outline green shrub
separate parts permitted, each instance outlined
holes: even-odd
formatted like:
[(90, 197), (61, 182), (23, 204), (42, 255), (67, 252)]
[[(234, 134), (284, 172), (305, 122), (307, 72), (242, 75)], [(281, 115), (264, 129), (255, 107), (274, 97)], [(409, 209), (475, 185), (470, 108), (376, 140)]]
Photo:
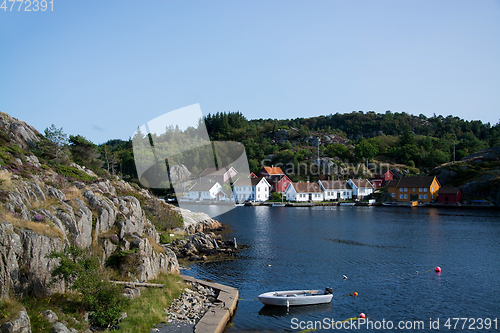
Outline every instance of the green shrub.
[(100, 267), (98, 258), (87, 254), (77, 247), (71, 246), (66, 248), (64, 252), (52, 252), (47, 256), (48, 258), (59, 259), (59, 264), (52, 272), (52, 276), (57, 280), (63, 280), (70, 285), (71, 289), (77, 291), (81, 296), (80, 302), (84, 310), (93, 312), (90, 319), (93, 324), (101, 326), (106, 326), (114, 323), (119, 317), (127, 301), (122, 295), (122, 287), (110, 282), (108, 274)]
[(77, 180), (89, 182), (95, 180), (96, 178), (90, 176), (86, 173), (74, 167), (67, 166), (63, 165), (58, 165), (56, 168), (57, 172), (62, 175), (69, 178), (73, 178)]

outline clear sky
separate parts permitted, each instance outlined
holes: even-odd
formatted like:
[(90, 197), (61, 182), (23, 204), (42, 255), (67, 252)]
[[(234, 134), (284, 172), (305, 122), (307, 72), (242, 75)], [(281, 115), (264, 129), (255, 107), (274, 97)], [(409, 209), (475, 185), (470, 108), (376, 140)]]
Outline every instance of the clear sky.
[(431, 116), (437, 114), (458, 116), (469, 120), (476, 119), (496, 124), (500, 117), (500, 1), (496, 0), (404, 0), (384, 0), (246, 1), (190, 0), (168, 1), (88, 0), (82, 1), (54, 0), (53, 11), (17, 11), (20, 1), (11, 10), (7, 0), (7, 11), (0, 9), (0, 110), (26, 121), (41, 131), (53, 123), (69, 134), (80, 134), (98, 144), (114, 138), (128, 139), (140, 125), (167, 112), (199, 102), (203, 114), (225, 111), (241, 111), (248, 119), (308, 117), (356, 111), (401, 112)]

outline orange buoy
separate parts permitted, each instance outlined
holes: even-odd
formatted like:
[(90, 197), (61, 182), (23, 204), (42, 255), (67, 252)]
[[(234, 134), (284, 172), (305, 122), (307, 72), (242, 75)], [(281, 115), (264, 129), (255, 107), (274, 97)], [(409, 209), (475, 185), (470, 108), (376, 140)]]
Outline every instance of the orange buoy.
[(362, 312), (359, 316), (359, 318), (364, 318), (367, 316), (363, 313)]
[(353, 296), (358, 296), (358, 294), (359, 293), (355, 292), (354, 291)]
[(441, 273), (441, 269), (438, 265), (435, 269), (435, 272), (439, 273), (440, 271)]

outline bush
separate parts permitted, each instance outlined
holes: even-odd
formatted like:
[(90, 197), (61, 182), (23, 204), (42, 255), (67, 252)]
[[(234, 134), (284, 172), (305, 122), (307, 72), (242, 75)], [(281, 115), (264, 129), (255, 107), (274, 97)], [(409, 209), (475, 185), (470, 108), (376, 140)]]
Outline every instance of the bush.
[(77, 180), (89, 182), (95, 180), (95, 177), (91, 177), (86, 173), (74, 167), (67, 166), (63, 165), (58, 165), (56, 168), (57, 172), (62, 175), (68, 178), (73, 178)]
[(48, 258), (59, 259), (59, 264), (52, 272), (52, 276), (57, 280), (64, 280), (74, 290), (81, 294), (81, 305), (85, 311), (92, 311), (91, 322), (96, 325), (103, 326), (114, 324), (119, 317), (126, 303), (126, 299), (122, 295), (122, 287), (116, 285), (109, 281), (109, 277), (104, 270), (100, 267), (98, 258), (87, 254), (84, 254), (82, 250), (74, 246), (66, 247), (65, 252), (52, 252), (47, 256)]

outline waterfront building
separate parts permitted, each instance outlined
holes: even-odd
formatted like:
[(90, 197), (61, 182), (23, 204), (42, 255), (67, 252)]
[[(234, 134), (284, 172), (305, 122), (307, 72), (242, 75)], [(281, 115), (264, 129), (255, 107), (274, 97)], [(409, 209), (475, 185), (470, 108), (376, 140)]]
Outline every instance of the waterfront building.
[(352, 188), (348, 182), (343, 180), (319, 180), (318, 183), (322, 189), (324, 193), (324, 200), (326, 201), (341, 200), (345, 200), (352, 199), (353, 195), (353, 191)]
[(461, 202), (462, 200), (462, 192), (460, 188), (456, 187), (442, 187), (439, 189), (438, 198), (438, 203), (449, 204), (456, 204)]
[(372, 194), (374, 190), (374, 186), (373, 185), (369, 180), (365, 179), (349, 179), (348, 182), (351, 187), (353, 192), (352, 197), (360, 199), (366, 197)]
[(441, 187), (436, 177), (430, 176), (420, 176), (418, 177), (403, 177), (398, 180), (392, 180), (387, 185), (389, 195), (390, 194), (393, 201), (404, 202), (416, 201), (427, 202), (437, 201), (439, 188)]
[(218, 182), (197, 182), (189, 189), (187, 199), (197, 201), (216, 200), (216, 196), (218, 192), (223, 188)]
[(272, 191), (277, 192), (284, 193), (290, 182), (292, 182), (290, 178), (288, 176), (284, 175), (271, 175), (270, 177), (266, 178), (266, 179), (271, 186), (272, 187)]
[(244, 202), (248, 200), (253, 201), (258, 201), (260, 202), (269, 200), (270, 185), (265, 178), (261, 177), (256, 178), (239, 178), (233, 185), (233, 191), (236, 202)]
[(319, 184), (315, 182), (311, 183), (309, 182), (296, 182), (298, 183), (290, 182), (285, 192), (287, 201), (301, 202), (312, 201), (324, 201), (324, 194), (323, 190)]

